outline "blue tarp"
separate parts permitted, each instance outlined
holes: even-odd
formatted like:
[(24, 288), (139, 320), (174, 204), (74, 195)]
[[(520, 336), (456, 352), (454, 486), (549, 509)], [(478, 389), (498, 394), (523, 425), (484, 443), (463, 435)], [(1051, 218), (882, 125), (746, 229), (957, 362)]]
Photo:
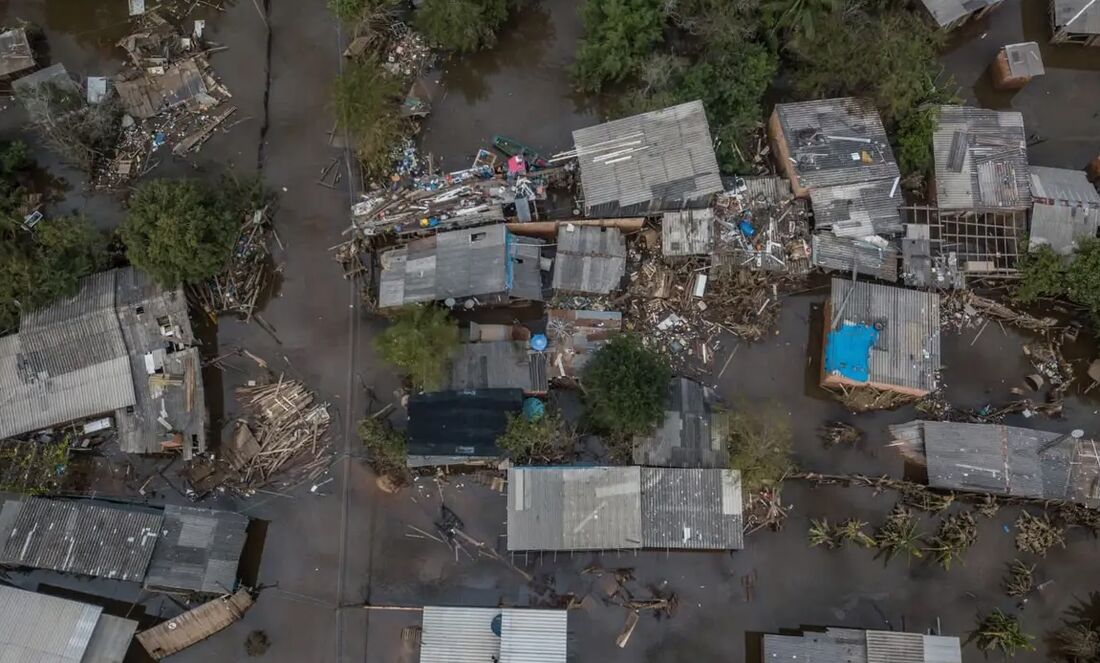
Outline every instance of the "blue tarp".
[(873, 326), (862, 324), (846, 324), (835, 330), (828, 333), (825, 356), (825, 369), (828, 374), (839, 374), (845, 378), (860, 382), (867, 382), (869, 378), (869, 364), (870, 350), (877, 340), (879, 333)]

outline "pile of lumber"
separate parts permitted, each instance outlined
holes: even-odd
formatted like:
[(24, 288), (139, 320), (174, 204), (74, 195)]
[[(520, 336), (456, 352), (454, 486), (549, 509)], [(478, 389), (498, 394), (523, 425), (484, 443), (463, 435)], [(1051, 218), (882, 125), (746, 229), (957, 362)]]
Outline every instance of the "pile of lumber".
[(248, 215), (240, 229), (232, 251), (223, 270), (194, 289), (194, 297), (212, 320), (223, 313), (234, 313), (246, 321), (250, 321), (260, 299), (269, 289), (272, 273), (268, 237), (273, 233), (265, 207)]
[(271, 482), (276, 475), (281, 475), (284, 482), (314, 479), (326, 470), (331, 459), (327, 433), (331, 421), (327, 403), (316, 403), (314, 394), (300, 382), (280, 377), (279, 381), (264, 385), (245, 387), (237, 390), (237, 397), (251, 417), (247, 425), (256, 442), (255, 453), (249, 458), (241, 460), (241, 483), (253, 490)]

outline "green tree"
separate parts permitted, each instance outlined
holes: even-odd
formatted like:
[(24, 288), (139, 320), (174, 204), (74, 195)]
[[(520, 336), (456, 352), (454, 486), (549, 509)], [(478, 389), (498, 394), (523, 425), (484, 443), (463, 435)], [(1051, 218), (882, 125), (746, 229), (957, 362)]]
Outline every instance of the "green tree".
[(532, 420), (523, 414), (515, 415), (509, 414), (505, 433), (497, 439), (497, 445), (515, 464), (529, 464), (533, 462), (551, 462), (560, 460), (566, 449), (566, 442), (571, 441), (572, 437), (568, 432), (561, 416), (556, 412), (548, 412)]
[(461, 52), (472, 52), (495, 45), (497, 32), (509, 16), (510, 0), (424, 0), (423, 4), (417, 9), (414, 20), (417, 28), (432, 41), (446, 49)]
[(1082, 308), (1095, 328), (1100, 334), (1100, 240), (1093, 238), (1080, 240), (1072, 255), (1067, 257), (1058, 255), (1048, 246), (1043, 246), (1025, 256), (1020, 265), (1020, 278), (1014, 297), (1023, 304), (1031, 304), (1043, 298), (1063, 298)]
[(390, 324), (376, 340), (376, 347), (383, 358), (396, 366), (409, 377), (416, 388), (425, 389), (438, 388), (444, 383), (448, 361), (457, 349), (459, 341), (459, 332), (457, 324), (444, 309), (428, 305), (413, 305), (400, 308), (392, 315)]
[(661, 0), (586, 0), (580, 11), (585, 33), (578, 47), (573, 70), (573, 79), (579, 89), (586, 92), (600, 92), (606, 84), (620, 82), (636, 74), (654, 46), (661, 41), (664, 18), (661, 8)]
[(400, 115), (400, 106), (403, 101), (405, 90), (403, 83), (384, 69), (376, 58), (369, 58), (350, 63), (336, 79), (333, 90), (333, 103), (339, 129), (347, 133), (350, 142), (368, 175), (378, 176), (386, 173), (392, 164), (392, 152), (406, 134), (409, 125)]
[(671, 373), (664, 358), (647, 348), (634, 336), (623, 334), (616, 336), (596, 352), (585, 367), (583, 375), (584, 399), (587, 421), (597, 429), (621, 436), (644, 435), (650, 433), (663, 417), (663, 408), (667, 386)]
[(1032, 304), (1045, 297), (1063, 297), (1067, 291), (1067, 274), (1069, 270), (1070, 261), (1054, 252), (1049, 246), (1044, 245), (1022, 257), (1019, 263), (1019, 279), (1014, 295), (1016, 300), (1025, 305)]
[(20, 141), (0, 141), (0, 234), (10, 235), (20, 227), (23, 221), (25, 200), (28, 193), (22, 182), (29, 177), (29, 171), (35, 165), (29, 154), (26, 144)]
[(761, 20), (759, 0), (665, 0), (663, 9), (670, 22), (677, 27), (700, 39), (707, 48), (721, 47), (753, 40), (760, 27)]
[(406, 458), (407, 442), (405, 435), (393, 429), (387, 422), (371, 417), (367, 417), (359, 422), (357, 431), (367, 453), (371, 466), (378, 474), (387, 476), (398, 485), (404, 482), (408, 473)]
[(976, 629), (971, 635), (970, 639), (975, 640), (980, 650), (987, 652), (998, 650), (1007, 657), (1013, 656), (1020, 651), (1034, 651), (1035, 647), (1031, 642), (1034, 638), (1023, 631), (1018, 619), (1015, 615), (1007, 615), (999, 609), (995, 609), (990, 613), (984, 616), (979, 616), (979, 622)]
[(184, 282), (199, 282), (216, 274), (224, 267), (242, 220), (243, 204), (223, 189), (216, 189), (196, 179), (157, 179), (138, 185), (130, 199), (128, 214), (119, 232), (127, 249), (127, 257), (133, 265), (148, 272), (163, 285), (171, 287)]
[(372, 3), (371, 0), (328, 0), (328, 7), (336, 16), (341, 22), (347, 25), (355, 25), (367, 12), (369, 7)]
[(918, 184), (931, 176), (934, 164), (932, 146), (932, 138), (938, 121), (939, 105), (923, 104), (921, 106), (904, 111), (899, 117), (895, 134), (896, 155), (902, 176), (906, 178), (919, 178)]
[(763, 8), (775, 31), (785, 33), (791, 42), (797, 42), (802, 39), (812, 41), (816, 38), (818, 22), (838, 12), (843, 6), (842, 0), (772, 0), (764, 4)]
[(761, 408), (742, 407), (729, 414), (729, 437), (727, 443), (729, 451), (729, 467), (740, 471), (743, 489), (748, 493), (756, 493), (762, 489), (774, 487), (792, 467), (791, 455), (792, 437), (788, 415), (774, 405)]

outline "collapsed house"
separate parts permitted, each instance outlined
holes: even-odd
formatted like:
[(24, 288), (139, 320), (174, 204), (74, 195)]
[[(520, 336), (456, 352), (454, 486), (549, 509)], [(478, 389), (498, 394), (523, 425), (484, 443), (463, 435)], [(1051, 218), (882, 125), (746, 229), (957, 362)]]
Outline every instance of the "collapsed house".
[(572, 132), (580, 173), (580, 189), (585, 217), (635, 216), (687, 208), (707, 208), (722, 186), (710, 132), (702, 102), (697, 100), (660, 110), (623, 118)]
[(814, 216), (813, 265), (827, 269), (861, 273), (890, 281), (896, 280), (897, 248), (888, 240), (903, 231), (898, 210), (901, 204), (900, 173), (878, 112), (868, 99), (837, 98), (806, 102), (778, 104), (769, 121), (768, 128), (779, 170), (788, 178), (795, 196), (810, 198)]
[(907, 396), (921, 397), (937, 389), (940, 364), (940, 298), (935, 293), (869, 283), (832, 278), (830, 297), (824, 308), (824, 341), (821, 385), (826, 388), (868, 387)]
[(1060, 255), (1071, 255), (1080, 240), (1096, 238), (1100, 220), (1100, 195), (1093, 184), (1089, 182), (1085, 172), (1076, 170), (1030, 166), (1030, 175), (1033, 204), (1029, 245), (1030, 251), (1046, 245)]
[(944, 31), (951, 31), (972, 20), (980, 19), (1000, 5), (1004, 0), (920, 0), (928, 18), (940, 29)]
[(550, 343), (548, 350), (548, 370), (551, 377), (572, 380), (579, 380), (585, 366), (594, 353), (622, 329), (622, 313), (613, 311), (598, 311), (563, 309), (547, 309), (547, 333)]
[(24, 28), (14, 28), (0, 32), (0, 79), (8, 79), (13, 76), (36, 66), (36, 61)]
[(241, 619), (255, 601), (248, 590), (242, 588), (234, 593), (220, 597), (196, 607), (151, 628), (137, 634), (136, 638), (152, 658), (160, 660), (206, 639)]
[(503, 455), (496, 441), (506, 430), (509, 415), (520, 416), (524, 399), (522, 389), (479, 389), (481, 390), (445, 391), (415, 394), (408, 401), (407, 462), (410, 467), (481, 464), (495, 461)]
[(1050, 43), (1061, 44), (1076, 44), (1088, 46), (1100, 46), (1100, 4), (1090, 0), (1050, 0), (1049, 9), (1053, 33)]
[(444, 232), (414, 240), (382, 255), (378, 306), (387, 308), (422, 302), (445, 301), (450, 306), (461, 303), (465, 307), (504, 305), (520, 301), (543, 301), (542, 276), (540, 266), (540, 240), (516, 237), (501, 225)]
[(556, 293), (575, 294), (607, 294), (619, 289), (626, 270), (626, 245), (622, 232), (616, 228), (563, 224), (558, 228), (556, 255), (553, 273), (552, 286)]
[(122, 663), (138, 626), (138, 622), (103, 613), (103, 607), (0, 585), (0, 660), (30, 663)]
[(121, 450), (128, 453), (180, 452), (185, 460), (206, 450), (206, 416), (200, 359), (188, 316), (186, 299), (181, 289), (165, 290), (144, 273), (128, 267), (90, 275), (81, 280), (76, 294), (22, 316), (18, 333), (0, 338), (0, 392), (6, 396), (0, 403), (0, 439), (57, 427), (79, 436), (90, 429), (82, 423), (97, 418), (96, 427), (114, 427)]
[(567, 659), (568, 629), (567, 611), (550, 609), (492, 608), (424, 606), (420, 639), (420, 663), (450, 663), (458, 661), (512, 663), (565, 663)]
[(927, 421), (913, 421), (889, 427), (894, 444), (906, 458), (926, 468), (928, 485), (934, 488), (1043, 500), (1070, 501), (1094, 508), (1100, 507), (1100, 496), (1097, 492), (1097, 483), (1100, 478), (1100, 461), (1095, 443), (1077, 436), (995, 424), (981, 424)]
[(664, 420), (652, 434), (647, 436), (635, 436), (633, 444), (633, 460), (636, 465), (685, 468), (724, 468), (730, 465), (727, 444), (729, 432), (729, 415), (716, 405), (716, 396), (712, 390), (692, 380), (680, 377), (670, 380), (664, 410)]
[(245, 543), (248, 519), (238, 514), (191, 507), (168, 506), (163, 510), (87, 500), (65, 501), (37, 498), (8, 500), (0, 504), (0, 564), (137, 583), (150, 590), (190, 594), (214, 594), (230, 591), (235, 587), (237, 566)]
[(711, 257), (712, 265), (728, 270), (750, 269), (784, 273), (794, 276), (803, 275), (811, 270), (810, 223), (807, 200), (794, 196), (789, 180), (777, 177), (737, 178), (734, 186), (718, 195), (715, 206), (715, 218), (718, 226), (714, 252)]
[(823, 631), (803, 631), (796, 635), (763, 634), (762, 643), (762, 663), (808, 663), (834, 661), (848, 663), (962, 663), (960, 638), (954, 637), (892, 631), (882, 631), (842, 628), (827, 628)]
[(666, 549), (730, 550), (743, 548), (741, 475), (737, 470), (621, 467), (521, 467), (508, 469), (507, 547), (509, 551), (561, 551), (645, 549)]

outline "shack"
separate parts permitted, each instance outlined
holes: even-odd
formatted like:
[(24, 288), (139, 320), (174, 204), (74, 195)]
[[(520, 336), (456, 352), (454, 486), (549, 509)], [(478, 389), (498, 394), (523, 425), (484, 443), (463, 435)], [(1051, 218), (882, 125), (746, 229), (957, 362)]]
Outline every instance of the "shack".
[(507, 608), (482, 608), (425, 606), (423, 611), (419, 662), (424, 663), (450, 663), (458, 661), (512, 663), (565, 663), (567, 659), (568, 621), (567, 610)]
[(0, 585), (0, 653), (0, 660), (25, 663), (122, 663), (138, 625), (136, 621), (105, 614), (103, 607)]
[(240, 620), (248, 609), (253, 605), (253, 598), (247, 589), (240, 589), (236, 593), (218, 598), (183, 613), (178, 616), (139, 633), (135, 636), (151, 657), (159, 660), (178, 652), (211, 636)]
[(620, 312), (612, 311), (597, 311), (562, 309), (547, 309), (547, 333), (550, 343), (548, 350), (549, 358), (549, 372), (552, 377), (573, 380), (579, 379), (591, 355), (622, 329), (622, 316)]
[(408, 467), (479, 464), (495, 461), (502, 455), (495, 441), (506, 431), (508, 415), (518, 416), (522, 410), (523, 394), (522, 389), (482, 389), (462, 391), (444, 391), (412, 395), (408, 402), (407, 459)]
[(179, 593), (220, 594), (231, 592), (237, 585), (237, 569), (247, 537), (248, 517), (234, 512), (172, 505), (167, 505), (164, 510), (164, 519), (144, 582), (144, 587), (149, 590)]
[(663, 211), (709, 207), (714, 195), (723, 189), (710, 132), (702, 102), (697, 100), (656, 111), (641, 114), (574, 131), (573, 138), (580, 171), (580, 188), (586, 217), (638, 216)]
[(548, 392), (547, 358), (545, 353), (532, 350), (526, 341), (490, 341), (461, 344), (450, 362), (451, 375), (450, 389), (457, 391), (497, 389), (519, 389), (530, 395), (542, 395)]
[(1022, 113), (1006, 112), (964, 106), (946, 105), (940, 107), (938, 122), (933, 134), (933, 144), (935, 175), (935, 193), (939, 209), (968, 211), (1026, 209), (1032, 205), (1025, 129)]
[(209, 94), (202, 70), (195, 57), (162, 67), (161, 73), (154, 75), (142, 69), (135, 73), (120, 75), (113, 80), (113, 84), (127, 113), (136, 118), (145, 119), (186, 104), (196, 110), (217, 105), (218, 100)]
[(1076, 44), (1088, 46), (1100, 46), (1100, 4), (1092, 0), (1050, 0), (1049, 9), (1052, 27), (1052, 33), (1051, 43), (1060, 44)]
[(1058, 254), (1071, 255), (1081, 239), (1095, 238), (1100, 224), (1100, 195), (1093, 184), (1089, 182), (1085, 172), (1076, 170), (1030, 166), (1030, 173), (1033, 202), (1029, 248), (1035, 250), (1042, 246), (1048, 246)]
[(842, 628), (827, 628), (822, 631), (803, 631), (797, 634), (774, 635), (764, 633), (762, 641), (762, 663), (809, 663), (831, 661), (851, 663), (962, 663), (960, 638), (954, 637), (892, 631), (882, 631)]
[(637, 465), (688, 468), (726, 468), (729, 464), (727, 444), (729, 432), (729, 413), (722, 410), (713, 391), (699, 383), (686, 378), (676, 377), (669, 382), (666, 399), (664, 420), (652, 435), (634, 437), (633, 460)]
[(1003, 0), (920, 0), (926, 15), (941, 31), (951, 31), (972, 20), (980, 19), (1002, 4)]
[(19, 333), (0, 338), (0, 394), (0, 439), (109, 415), (122, 451), (129, 453), (180, 452), (186, 461), (205, 450), (206, 415), (200, 360), (188, 316), (186, 299), (181, 288), (166, 291), (144, 273), (128, 267), (91, 275), (81, 280), (77, 294), (21, 316)]
[(617, 228), (567, 225), (559, 226), (552, 286), (557, 293), (588, 294), (607, 294), (618, 289), (625, 274), (626, 262), (626, 247), (623, 235)]
[(926, 468), (928, 485), (935, 488), (1044, 500), (1072, 501), (1093, 508), (1100, 507), (1100, 496), (1096, 488), (1100, 473), (1095, 442), (1070, 435), (995, 424), (980, 424), (928, 421), (912, 421), (889, 427), (894, 444), (906, 458)]
[(382, 255), (380, 260), (382, 269), (379, 282), (379, 307), (386, 308), (421, 302), (448, 301), (451, 305), (461, 303), (466, 307), (504, 305), (520, 301), (543, 301), (543, 292), (540, 260), (541, 240), (529, 238), (516, 238), (502, 224), (444, 232), (414, 240)]
[(509, 551), (559, 551), (645, 549), (665, 549), (731, 550), (743, 548), (742, 498), (740, 474), (737, 470), (628, 467), (521, 467), (508, 469), (508, 490), (507, 546)]
[(714, 214), (712, 209), (690, 209), (673, 212), (664, 212), (662, 220), (662, 255), (666, 258), (675, 258), (710, 255), (715, 247)]
[(1032, 78), (1044, 75), (1045, 71), (1039, 46), (1036, 42), (1026, 42), (1015, 44), (1009, 44), (1000, 49), (997, 56), (991, 66), (991, 74), (994, 86), (998, 89), (1005, 90), (1019, 89), (1025, 86)]
[(0, 79), (9, 79), (13, 76), (36, 66), (36, 61), (24, 28), (14, 28), (0, 32)]
[(938, 294), (877, 284), (832, 278), (830, 297), (824, 308), (824, 341), (821, 383), (823, 387), (866, 387), (916, 397), (923, 396), (937, 389), (940, 364), (940, 302)]

